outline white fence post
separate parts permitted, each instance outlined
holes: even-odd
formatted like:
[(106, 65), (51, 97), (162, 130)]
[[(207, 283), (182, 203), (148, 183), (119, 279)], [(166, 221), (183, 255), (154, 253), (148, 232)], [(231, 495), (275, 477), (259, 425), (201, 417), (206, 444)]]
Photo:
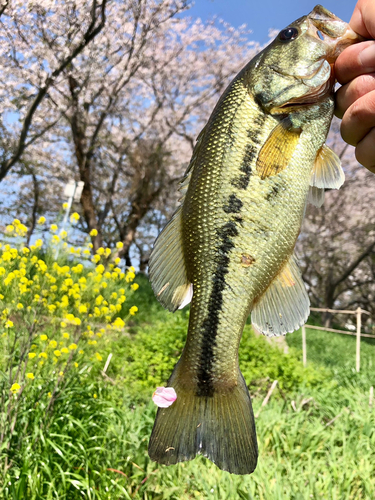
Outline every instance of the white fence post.
[(302, 328), (302, 342), (303, 360), (303, 365), (306, 366), (307, 362), (306, 342), (306, 332), (305, 325), (303, 325)]
[(356, 343), (356, 371), (359, 372), (360, 370), (360, 351), (361, 331), (361, 309), (359, 306), (356, 311), (357, 317), (357, 322)]

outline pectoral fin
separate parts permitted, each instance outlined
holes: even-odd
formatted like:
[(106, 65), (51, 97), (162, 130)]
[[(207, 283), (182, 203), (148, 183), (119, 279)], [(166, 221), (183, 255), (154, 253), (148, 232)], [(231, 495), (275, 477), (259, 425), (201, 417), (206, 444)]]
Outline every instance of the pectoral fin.
[(251, 316), (252, 323), (257, 330), (268, 336), (281, 335), (291, 332), (297, 329), (305, 323), (309, 315), (309, 307), (310, 303), (301, 275), (299, 268), (294, 256), (292, 256), (279, 274), (270, 285), (265, 292), (255, 304), (252, 311)]
[(268, 138), (260, 151), (256, 166), (256, 169), (261, 179), (276, 175), (287, 167), (292, 157), (299, 140), (301, 129), (296, 130), (290, 129), (288, 127), (289, 122), (282, 121), (275, 127)]

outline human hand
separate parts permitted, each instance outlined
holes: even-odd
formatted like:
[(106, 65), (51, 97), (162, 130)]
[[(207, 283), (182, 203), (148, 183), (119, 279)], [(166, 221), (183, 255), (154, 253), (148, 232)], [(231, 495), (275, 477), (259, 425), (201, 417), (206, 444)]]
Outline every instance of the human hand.
[(345, 142), (356, 147), (355, 154), (358, 162), (375, 174), (375, 4), (374, 0), (358, 0), (349, 24), (354, 31), (369, 40), (348, 47), (340, 55), (335, 64), (336, 78), (342, 86), (336, 93), (336, 104), (335, 115), (342, 119), (341, 128), (341, 134)]

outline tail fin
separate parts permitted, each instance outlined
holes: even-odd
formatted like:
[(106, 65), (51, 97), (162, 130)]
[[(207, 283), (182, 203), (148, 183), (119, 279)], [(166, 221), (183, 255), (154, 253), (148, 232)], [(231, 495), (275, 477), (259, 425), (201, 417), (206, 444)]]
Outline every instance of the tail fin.
[(246, 384), (241, 373), (239, 373), (238, 383), (234, 388), (217, 390), (212, 397), (198, 396), (193, 389), (184, 387), (172, 376), (168, 386), (174, 387), (177, 394), (177, 400), (168, 408), (159, 408), (149, 444), (149, 456), (153, 460), (166, 465), (193, 459), (196, 455), (200, 454), (208, 458), (221, 469), (236, 474), (250, 474), (256, 469), (258, 453), (255, 424), (250, 397)]

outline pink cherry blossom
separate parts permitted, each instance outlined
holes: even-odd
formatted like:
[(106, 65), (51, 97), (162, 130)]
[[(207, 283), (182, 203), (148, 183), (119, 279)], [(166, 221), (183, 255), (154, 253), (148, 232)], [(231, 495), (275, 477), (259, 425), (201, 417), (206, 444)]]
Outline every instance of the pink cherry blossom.
[(157, 406), (161, 408), (166, 408), (172, 405), (177, 398), (177, 395), (174, 389), (175, 388), (170, 387), (164, 388), (166, 387), (157, 387), (156, 391), (153, 394), (152, 399)]

